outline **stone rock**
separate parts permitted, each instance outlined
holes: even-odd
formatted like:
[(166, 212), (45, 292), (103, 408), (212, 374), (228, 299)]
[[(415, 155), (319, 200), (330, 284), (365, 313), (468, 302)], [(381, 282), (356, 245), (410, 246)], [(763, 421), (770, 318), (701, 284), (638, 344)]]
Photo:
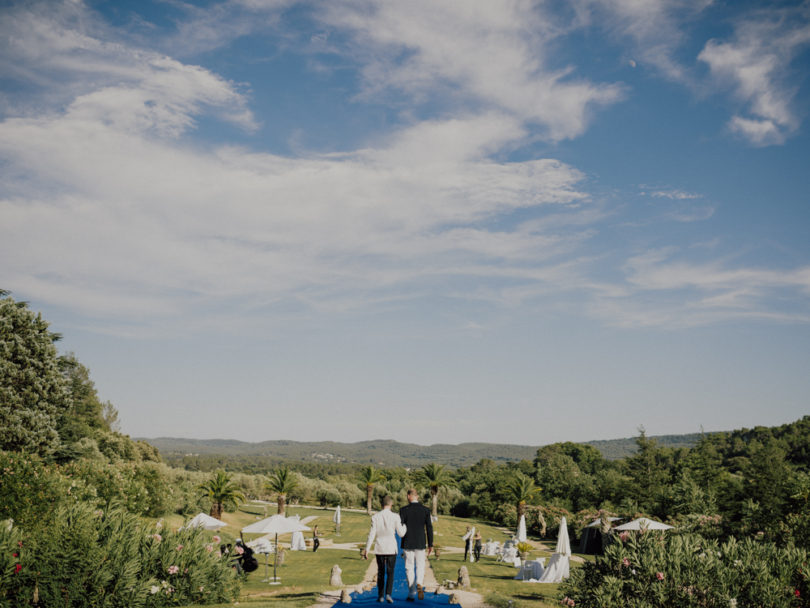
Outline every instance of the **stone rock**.
[(343, 586), (341, 575), (342, 571), (340, 567), (337, 564), (332, 567), (330, 575), (330, 586)]
[(449, 597), (449, 604), (456, 604), (456, 605), (460, 603), (458, 596), (454, 593), (451, 593)]
[(466, 566), (461, 566), (458, 571), (458, 585), (463, 588), (467, 588), (470, 587), (470, 580), (468, 571)]
[(350, 604), (352, 601), (351, 595), (349, 591), (346, 589), (341, 590), (341, 595), (340, 602), (346, 604)]

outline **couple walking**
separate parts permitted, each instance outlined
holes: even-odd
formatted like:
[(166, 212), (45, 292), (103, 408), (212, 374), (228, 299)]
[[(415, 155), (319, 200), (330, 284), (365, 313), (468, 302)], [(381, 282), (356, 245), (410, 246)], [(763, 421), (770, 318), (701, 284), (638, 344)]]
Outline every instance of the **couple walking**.
[(375, 554), (378, 568), (377, 580), (378, 592), (378, 602), (394, 603), (391, 595), (397, 552), (396, 533), (402, 538), (401, 546), (404, 554), (407, 581), (409, 589), (407, 601), (413, 601), (417, 596), (420, 600), (424, 598), (425, 559), (433, 550), (433, 530), (430, 510), (418, 502), (418, 495), (415, 489), (409, 489), (407, 493), (409, 504), (401, 508), (399, 514), (392, 513), (393, 498), (386, 496), (382, 500), (383, 509), (373, 516), (366, 546), (362, 553), (364, 559), (368, 558), (368, 552), (376, 536)]

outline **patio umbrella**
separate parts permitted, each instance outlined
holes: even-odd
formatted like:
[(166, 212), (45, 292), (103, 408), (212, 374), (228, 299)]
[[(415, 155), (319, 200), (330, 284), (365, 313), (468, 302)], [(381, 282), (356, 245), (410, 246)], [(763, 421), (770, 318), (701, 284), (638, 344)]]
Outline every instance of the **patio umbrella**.
[(340, 535), (341, 512), (340, 504), (338, 505), (334, 513), (333, 517), (333, 521), (336, 525), (336, 535)]
[(527, 540), (526, 524), (525, 515), (521, 515), (518, 526), (517, 533), (517, 538), (518, 542), (526, 542)]
[(474, 539), (476, 532), (476, 528), (473, 526), (470, 531), (469, 537), (467, 541), (468, 545), (469, 562), (475, 562), (474, 553), (473, 546), (474, 548)]
[(188, 522), (184, 527), (187, 528), (198, 528), (200, 527), (206, 530), (217, 530), (222, 527), (227, 525), (226, 523), (220, 520), (201, 512)]
[(275, 546), (276, 548), (274, 562), (274, 584), (278, 583), (276, 571), (277, 569), (278, 544), (278, 535), (300, 531), (310, 531), (309, 527), (301, 523), (298, 519), (292, 518), (288, 518), (281, 514), (277, 514), (249, 525), (242, 529), (241, 533), (269, 535), (267, 534), (275, 534)]
[(674, 527), (657, 521), (642, 517), (631, 521), (625, 524), (618, 526), (613, 529), (620, 531), (656, 530), (666, 530)]
[(571, 551), (566, 518), (562, 516), (560, 526), (555, 552), (567, 556), (571, 557)]

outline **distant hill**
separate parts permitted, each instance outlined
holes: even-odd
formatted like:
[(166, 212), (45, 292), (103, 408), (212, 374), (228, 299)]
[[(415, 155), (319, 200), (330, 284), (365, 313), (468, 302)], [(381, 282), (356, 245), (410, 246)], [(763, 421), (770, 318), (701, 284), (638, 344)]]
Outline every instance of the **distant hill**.
[[(417, 467), (430, 462), (454, 466), (470, 466), (485, 457), (497, 462), (527, 460), (533, 460), (538, 446), (483, 443), (439, 444), (424, 446), (390, 440), (376, 440), (353, 443), (327, 442), (300, 442), (284, 440), (273, 440), (255, 443), (234, 440), (214, 439), (207, 440), (163, 437), (142, 439), (160, 450), (161, 454), (170, 461), (182, 456), (223, 456), (231, 458), (267, 459), (277, 461), (361, 464), (374, 464), (380, 466), (394, 466)], [(635, 438), (584, 442), (597, 448), (608, 459), (622, 458), (635, 452)], [(699, 433), (684, 435), (667, 435), (650, 437), (664, 447), (690, 447), (695, 445), (700, 437)]]

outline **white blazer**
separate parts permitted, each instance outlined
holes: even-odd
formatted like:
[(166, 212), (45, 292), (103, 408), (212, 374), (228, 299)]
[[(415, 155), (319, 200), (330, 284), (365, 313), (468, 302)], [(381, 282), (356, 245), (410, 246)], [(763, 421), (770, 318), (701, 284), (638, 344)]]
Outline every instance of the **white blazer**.
[(391, 509), (384, 509), (374, 514), (371, 519), (371, 525), (365, 549), (366, 553), (368, 553), (376, 535), (376, 543), (374, 553), (377, 555), (395, 555), (398, 551), (398, 545), (395, 537), (395, 533), (401, 537), (405, 535), (407, 528), (401, 521), (399, 514), (393, 513)]

